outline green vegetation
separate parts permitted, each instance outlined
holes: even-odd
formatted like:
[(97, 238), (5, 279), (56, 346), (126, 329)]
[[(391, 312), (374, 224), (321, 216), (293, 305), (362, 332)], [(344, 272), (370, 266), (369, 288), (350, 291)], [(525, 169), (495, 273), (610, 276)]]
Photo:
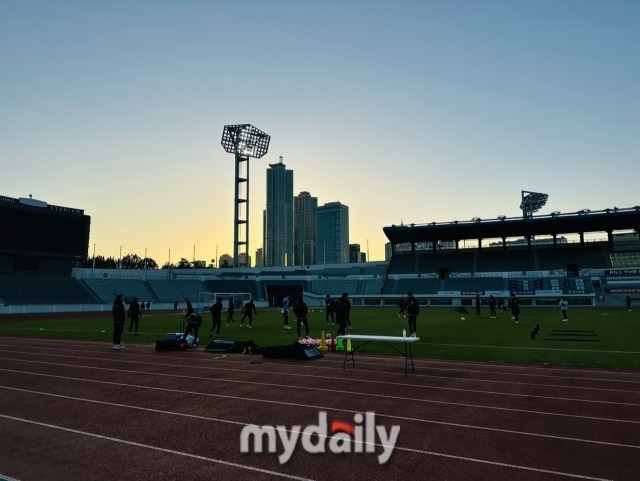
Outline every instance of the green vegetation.
[[(451, 308), (422, 308), (418, 323), (418, 333), (421, 341), (413, 345), (414, 357), (563, 366), (579, 366), (638, 370), (640, 366), (640, 314), (622, 309), (569, 309), (569, 322), (562, 322), (559, 309), (528, 309), (524, 307), (518, 325), (511, 321), (509, 312), (498, 312), (498, 319), (490, 319), (488, 309), (483, 310), (484, 318), (476, 319), (473, 311), (462, 315)], [(111, 342), (112, 324), (109, 317), (92, 317), (89, 313), (86, 319), (54, 320), (50, 319), (7, 321), (0, 322), (0, 336), (84, 340)], [(260, 346), (288, 344), (298, 339), (292, 315), (290, 323), (293, 328), (287, 331), (282, 328), (282, 317), (278, 309), (259, 309), (259, 315), (254, 317), (252, 329), (231, 326), (227, 328), (223, 319), (221, 338), (241, 341), (250, 339)], [(352, 309), (353, 334), (400, 335), (407, 327), (406, 318), (397, 318), (397, 308), (379, 308), (360, 307)], [(140, 323), (141, 336), (128, 335), (126, 327), (122, 343), (153, 343), (158, 339), (165, 339), (167, 333), (179, 331), (180, 313), (156, 314), (145, 314)], [(312, 337), (319, 338), (322, 330), (336, 334), (337, 326), (327, 329), (324, 321), (324, 313), (315, 308), (309, 315)], [(201, 348), (207, 344), (211, 320), (207, 311), (200, 333)], [(372, 343), (366, 346), (367, 352), (381, 354), (395, 354), (390, 348), (380, 343)], [(535, 339), (531, 340), (531, 331), (536, 323), (540, 327)], [(240, 315), (236, 314), (236, 321), (239, 325)]]

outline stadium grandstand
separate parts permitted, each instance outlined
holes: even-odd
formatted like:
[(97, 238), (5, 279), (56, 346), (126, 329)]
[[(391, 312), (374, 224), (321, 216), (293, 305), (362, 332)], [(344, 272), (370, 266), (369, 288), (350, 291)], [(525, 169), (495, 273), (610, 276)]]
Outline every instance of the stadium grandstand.
[(506, 299), (511, 294), (517, 295), (522, 304), (534, 307), (557, 306), (559, 297), (566, 296), (574, 307), (622, 306), (625, 296), (640, 298), (640, 207), (535, 216), (526, 219), (501, 217), (491, 220), (474, 219), (470, 221), (383, 227), (392, 254), (389, 261), (343, 264), (282, 267), (132, 270), (128, 269), (95, 269), (74, 267), (79, 259), (87, 259), (90, 218), (81, 210), (48, 205), (41, 201), (0, 197), (0, 219), (3, 223), (3, 232), (12, 232), (0, 238), (0, 314), (47, 312), (109, 311), (116, 293), (150, 302), (155, 310), (172, 309), (175, 301), (184, 306), (185, 297), (198, 303), (204, 293), (247, 293), (261, 306), (277, 306), (284, 295), (303, 295), (309, 306), (321, 306), (326, 294), (336, 297), (348, 291), (354, 306), (394, 306), (410, 289), (424, 306), (470, 306), (476, 294)]

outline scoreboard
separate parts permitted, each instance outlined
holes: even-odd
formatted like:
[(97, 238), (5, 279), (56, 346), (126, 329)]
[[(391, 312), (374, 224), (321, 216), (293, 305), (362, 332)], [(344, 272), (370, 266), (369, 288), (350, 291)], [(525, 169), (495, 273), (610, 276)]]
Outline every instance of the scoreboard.
[(80, 258), (85, 259), (88, 252), (90, 225), (90, 217), (84, 214), (83, 210), (59, 206), (51, 205), (44, 202), (27, 198), (16, 199), (0, 196), (0, 253), (11, 255), (39, 257)]

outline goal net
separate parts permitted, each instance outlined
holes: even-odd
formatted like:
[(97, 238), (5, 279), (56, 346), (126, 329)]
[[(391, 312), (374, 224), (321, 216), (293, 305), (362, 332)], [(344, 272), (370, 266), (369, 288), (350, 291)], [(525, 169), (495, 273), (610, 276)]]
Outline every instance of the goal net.
[(223, 293), (199, 292), (198, 297), (198, 303), (197, 308), (199, 312), (204, 312), (209, 310), (212, 304), (216, 302), (217, 299), (221, 299), (225, 310), (227, 306), (229, 299), (232, 299), (237, 310), (241, 309), (252, 297), (250, 293)]

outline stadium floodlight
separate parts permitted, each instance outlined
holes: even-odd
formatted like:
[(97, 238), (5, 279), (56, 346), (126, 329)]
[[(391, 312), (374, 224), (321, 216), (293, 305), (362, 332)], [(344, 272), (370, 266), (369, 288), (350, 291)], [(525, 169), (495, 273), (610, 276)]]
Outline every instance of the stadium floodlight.
[(521, 191), (521, 195), (522, 199), (521, 201), (520, 208), (523, 212), (523, 219), (529, 219), (533, 217), (533, 213), (539, 211), (546, 203), (548, 199), (548, 194), (533, 192), (525, 191)]
[[(226, 152), (235, 154), (235, 191), (234, 224), (235, 229), (234, 236), (234, 267), (249, 267), (249, 161), (249, 157), (260, 158), (267, 153), (270, 140), (270, 136), (249, 124), (242, 124), (238, 125), (225, 125), (221, 143)], [(243, 165), (245, 164), (244, 175), (241, 175)], [(241, 248), (244, 252), (240, 252)]]
[(240, 125), (225, 125), (221, 144), (227, 152), (242, 156), (249, 157), (259, 158), (265, 155), (268, 150), (270, 140), (270, 136), (249, 124), (244, 124)]

